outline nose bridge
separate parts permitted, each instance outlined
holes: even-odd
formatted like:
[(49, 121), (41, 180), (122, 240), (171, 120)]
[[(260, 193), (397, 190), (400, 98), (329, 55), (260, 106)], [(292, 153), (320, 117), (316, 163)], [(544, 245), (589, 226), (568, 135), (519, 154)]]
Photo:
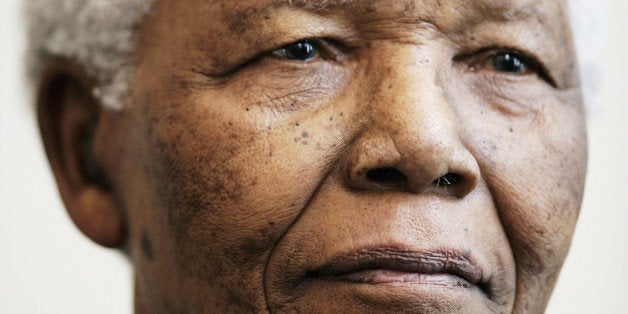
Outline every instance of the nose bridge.
[(365, 132), (350, 152), (347, 176), (350, 186), (365, 189), (380, 185), (401, 186), (415, 193), (443, 183), (451, 186), (456, 185), (455, 192), (458, 196), (464, 196), (476, 186), (479, 175), (479, 167), (470, 152), (466, 150), (459, 137), (456, 120), (456, 115), (443, 92), (439, 77), (439, 61), (434, 60), (427, 49), (414, 45), (403, 45), (389, 51), (382, 50), (382, 56), (373, 60), (371, 65), (372, 73), (368, 76), (374, 78), (366, 96), (368, 123), (366, 127), (373, 132)]
[[(398, 150), (401, 157), (400, 169), (404, 171), (420, 171), (425, 173), (426, 180), (435, 174), (446, 173), (461, 146), (456, 129), (456, 116), (446, 99), (438, 75), (437, 61), (431, 60), (428, 49), (411, 47), (399, 49), (399, 53), (388, 62), (387, 69), (380, 78), (374, 94), (370, 102), (371, 122), (383, 131), (389, 134)], [(415, 169), (402, 169), (406, 167)]]

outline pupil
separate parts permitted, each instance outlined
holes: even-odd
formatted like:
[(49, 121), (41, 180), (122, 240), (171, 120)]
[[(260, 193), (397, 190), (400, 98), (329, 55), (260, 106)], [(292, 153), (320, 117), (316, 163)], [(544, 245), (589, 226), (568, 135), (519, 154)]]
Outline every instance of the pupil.
[(288, 59), (295, 60), (306, 61), (316, 56), (316, 52), (314, 47), (310, 41), (300, 41), (286, 46), (285, 51), (286, 56)]
[(525, 66), (521, 59), (511, 54), (505, 53), (507, 54), (502, 54), (495, 56), (493, 61), (495, 69), (499, 71), (517, 74), (523, 73), (525, 70)]

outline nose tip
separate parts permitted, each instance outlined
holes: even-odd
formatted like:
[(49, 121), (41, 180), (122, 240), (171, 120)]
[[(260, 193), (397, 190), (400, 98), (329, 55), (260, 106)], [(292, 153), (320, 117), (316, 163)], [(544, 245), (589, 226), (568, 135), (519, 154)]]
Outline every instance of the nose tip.
[(467, 149), (463, 142), (465, 137), (459, 123), (462, 118), (450, 103), (449, 95), (443, 88), (444, 80), (438, 67), (415, 68), (416, 60), (431, 54), (432, 50), (419, 48), (415, 45), (395, 45), (394, 54), (396, 58), (391, 60), (389, 56), (373, 61), (382, 63), (389, 70), (379, 73), (373, 73), (377, 79), (372, 81), (367, 93), (360, 94), (364, 99), (362, 108), (356, 115), (356, 124), (362, 129), (351, 142), (346, 158), (345, 178), (347, 186), (360, 190), (401, 190), (415, 194), (434, 192), (449, 196), (464, 197), (476, 187), (479, 179), (479, 167), (474, 155)]
[(415, 194), (428, 193), (435, 193), (448, 196), (463, 197), (469, 193), (476, 187), (478, 179), (478, 170), (466, 160), (469, 156), (456, 152), (446, 156), (431, 156), (427, 158), (414, 158), (405, 161), (390, 137), (371, 134), (363, 136), (348, 153), (345, 166), (345, 184), (352, 189), (362, 191), (375, 191), (396, 190)]

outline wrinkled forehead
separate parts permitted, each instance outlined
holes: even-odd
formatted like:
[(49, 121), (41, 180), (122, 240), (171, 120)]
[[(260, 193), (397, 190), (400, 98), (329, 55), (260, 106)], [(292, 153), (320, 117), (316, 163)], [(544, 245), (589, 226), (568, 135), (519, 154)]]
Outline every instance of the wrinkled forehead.
[[(309, 11), (321, 15), (345, 15), (349, 17), (360, 17), (365, 18), (372, 17), (398, 19), (402, 21), (421, 21), (444, 27), (466, 25), (488, 20), (493, 21), (506, 21), (531, 19), (564, 18), (565, 1), (561, 0), (436, 0), (296, 0), (258, 0), (256, 1), (219, 1), (214, 4), (219, 5), (223, 11), (228, 10), (234, 12), (229, 16), (245, 19), (253, 18), (281, 8), (289, 8)], [(457, 25), (447, 25), (452, 23)]]
[(544, 3), (550, 5), (559, 3), (562, 1), (518, 0), (432, 0), (397, 0), (393, 1), (387, 0), (259, 0), (242, 2), (236, 4), (240, 7), (245, 7), (252, 4), (268, 7), (280, 7), (284, 6), (307, 9), (312, 11), (325, 12), (342, 11), (347, 10), (367, 12), (389, 10), (392, 12), (406, 12), (413, 13), (417, 10), (421, 10), (426, 12), (430, 12), (455, 9), (460, 12), (469, 11), (477, 11), (492, 12), (496, 16), (500, 16), (507, 19), (523, 14), (532, 13), (541, 8)]

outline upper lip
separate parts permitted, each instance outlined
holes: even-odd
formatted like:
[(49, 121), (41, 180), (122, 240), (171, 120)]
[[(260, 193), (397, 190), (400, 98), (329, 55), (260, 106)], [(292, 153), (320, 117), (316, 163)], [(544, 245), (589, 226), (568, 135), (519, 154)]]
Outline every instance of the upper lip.
[(350, 251), (334, 256), (323, 265), (309, 274), (318, 277), (334, 277), (338, 278), (355, 272), (373, 270), (387, 270), (423, 274), (447, 274), (459, 277), (473, 285), (483, 285), (483, 272), (474, 259), (461, 251), (454, 249), (441, 249), (425, 251), (412, 251), (394, 247), (384, 246), (385, 247), (364, 248)]

